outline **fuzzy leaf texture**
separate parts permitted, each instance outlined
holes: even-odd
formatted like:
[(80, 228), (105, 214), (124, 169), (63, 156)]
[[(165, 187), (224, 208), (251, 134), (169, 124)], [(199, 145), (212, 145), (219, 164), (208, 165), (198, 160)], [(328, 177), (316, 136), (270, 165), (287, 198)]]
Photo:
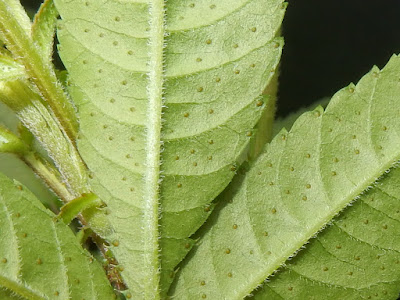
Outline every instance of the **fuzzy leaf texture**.
[(102, 299), (113, 299), (113, 291), (100, 265), (92, 258), (88, 252), (82, 249), (71, 229), (62, 222), (57, 220), (56, 216), (44, 207), (42, 203), (28, 190), (16, 182), (12, 181), (4, 175), (0, 174), (0, 278), (0, 299), (7, 299)]
[(229, 201), (208, 224), (213, 224), (202, 239), (200, 245), (191, 258), (183, 267), (174, 290), (175, 299), (241, 299), (251, 292), (329, 222), (338, 213), (370, 186), (400, 159), (400, 125), (398, 121), (400, 112), (399, 101), (400, 89), (398, 73), (400, 66), (400, 59), (395, 55), (381, 72), (377, 67), (361, 79), (357, 86), (351, 85), (338, 92), (332, 99), (325, 112), (320, 108), (302, 115), (295, 123), (289, 133), (284, 130), (266, 147), (265, 152), (253, 165), (246, 175), (236, 179), (230, 192), (225, 196)]
[(280, 299), (379, 299), (383, 300), (398, 299), (399, 294), (400, 254), (400, 168), (395, 168), (388, 175), (370, 190), (361, 196), (352, 206), (348, 208), (336, 219), (334, 223), (323, 231), (292, 260), (288, 261), (286, 265), (261, 289), (255, 293), (254, 299), (259, 300), (267, 299), (271, 300)]
[(62, 18), (58, 31), (60, 55), (69, 73), (71, 84), (69, 90), (79, 110), (80, 128), (79, 150), (92, 173), (91, 184), (95, 192), (108, 206), (108, 216), (112, 229), (104, 233), (119, 264), (123, 267), (122, 276), (129, 289), (126, 294), (138, 299), (157, 299), (160, 293), (158, 285), (161, 267), (161, 293), (165, 294), (174, 275), (174, 268), (189, 251), (194, 241), (189, 238), (204, 222), (212, 210), (212, 201), (228, 185), (235, 173), (236, 167), (242, 160), (252, 132), (267, 104), (267, 97), (261, 94), (275, 72), (281, 53), (282, 41), (277, 36), (286, 6), (279, 0), (250, 0), (198, 1), (191, 3), (184, 1), (112, 1), (98, 0), (76, 1), (56, 0), (55, 4)]

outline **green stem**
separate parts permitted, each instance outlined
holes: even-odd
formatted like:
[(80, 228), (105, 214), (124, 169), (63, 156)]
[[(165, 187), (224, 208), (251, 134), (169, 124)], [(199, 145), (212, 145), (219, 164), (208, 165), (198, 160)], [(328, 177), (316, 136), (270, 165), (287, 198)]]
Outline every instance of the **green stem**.
[[(60, 124), (42, 103), (39, 96), (30, 89), (24, 81), (18, 80), (4, 83), (0, 82), (0, 100), (16, 112), (16, 114), (21, 121), (33, 134), (50, 156), (59, 170), (62, 177), (62, 181), (65, 182), (70, 193), (74, 195), (73, 199), (84, 193), (88, 192), (86, 168), (75, 146), (65, 132)], [(63, 198), (66, 201), (71, 200)]]
[(65, 93), (55, 74), (54, 70), (51, 64), (41, 56), (39, 49), (34, 43), (32, 39), (20, 25), (14, 12), (7, 3), (7, 0), (0, 0), (0, 31), (5, 40), (7, 47), (13, 54), (16, 60), (25, 67), (28, 77), (35, 85), (48, 106), (49, 106), (71, 140), (75, 141), (77, 133), (78, 124), (75, 113), (75, 109)]
[(32, 152), (31, 152), (26, 155), (21, 157), (21, 158), (27, 165), (31, 167), (36, 174), (42, 179), (59, 198), (65, 201), (70, 201), (74, 199), (74, 196), (70, 193), (65, 185), (61, 182), (60, 177), (57, 170), (44, 162)]
[(28, 146), (18, 137), (10, 131), (2, 126), (0, 126), (0, 152), (7, 153), (23, 154), (27, 152), (28, 150)]

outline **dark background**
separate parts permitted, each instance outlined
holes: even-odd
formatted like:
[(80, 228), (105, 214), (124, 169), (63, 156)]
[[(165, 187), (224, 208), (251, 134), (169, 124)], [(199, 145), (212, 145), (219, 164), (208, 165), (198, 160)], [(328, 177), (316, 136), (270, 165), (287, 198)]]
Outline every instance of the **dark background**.
[[(282, 116), (301, 107), (309, 104), (325, 96), (330, 96), (336, 91), (352, 82), (356, 82), (375, 65), (382, 68), (393, 53), (400, 53), (400, 0), (289, 0), (289, 4), (283, 25), (283, 33), (285, 40), (285, 45), (281, 65), (280, 83), (278, 105), (278, 114)], [(21, 0), (23, 4), (33, 8), (39, 7), (41, 0)]]
[(281, 65), (280, 87), (278, 103), (278, 114), (286, 114), (303, 105), (310, 104), (322, 97), (331, 95), (351, 82), (356, 82), (375, 65), (382, 68), (394, 53), (400, 54), (400, 1), (396, 0), (291, 0), (289, 4), (283, 25), (283, 35), (285, 39), (285, 45)]

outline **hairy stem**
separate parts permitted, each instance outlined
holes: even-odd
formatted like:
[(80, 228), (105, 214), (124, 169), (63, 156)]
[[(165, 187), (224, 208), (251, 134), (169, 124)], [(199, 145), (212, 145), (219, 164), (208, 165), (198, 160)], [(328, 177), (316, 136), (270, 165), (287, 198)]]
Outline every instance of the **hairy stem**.
[(147, 143), (147, 157), (148, 167), (145, 174), (146, 186), (144, 202), (145, 203), (144, 214), (144, 235), (145, 239), (144, 256), (149, 274), (147, 280), (143, 281), (148, 284), (144, 289), (144, 299), (159, 299), (160, 266), (159, 255), (159, 234), (158, 230), (159, 210), (159, 193), (161, 138), (161, 128), (163, 73), (164, 24), (164, 1), (158, 0), (153, 0), (150, 6), (150, 29), (150, 54), (149, 61), (150, 65), (148, 93), (149, 100), (148, 107), (148, 119), (153, 121), (148, 123), (147, 132), (148, 136)]
[(50, 62), (45, 61), (39, 52), (39, 48), (35, 44), (31, 38), (21, 26), (18, 21), (14, 11), (11, 9), (6, 0), (0, 0), (0, 31), (4, 39), (8, 49), (12, 52), (15, 59), (24, 66), (29, 78), (37, 88), (43, 98), (67, 133), (73, 142), (77, 134), (78, 123), (76, 117), (74, 108), (56, 77), (54, 70)]
[(42, 179), (59, 198), (65, 201), (71, 201), (74, 197), (68, 190), (66, 186), (60, 180), (60, 176), (56, 174), (59, 172), (54, 168), (50, 167), (50, 165), (43, 162), (38, 156), (31, 152), (26, 155), (21, 157), (21, 158), (27, 165), (31, 167), (36, 174)]

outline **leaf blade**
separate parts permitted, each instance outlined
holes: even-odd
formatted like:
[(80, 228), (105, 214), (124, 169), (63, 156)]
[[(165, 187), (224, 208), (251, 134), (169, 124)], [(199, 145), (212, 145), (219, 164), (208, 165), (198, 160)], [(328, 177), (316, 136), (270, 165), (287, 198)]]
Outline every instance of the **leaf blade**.
[(54, 5), (53, 0), (47, 0), (42, 3), (39, 9), (34, 18), (34, 21), (32, 25), (32, 37), (33, 41), (37, 43), (40, 48), (42, 52), (43, 57), (47, 57), (50, 62), (52, 60), (53, 46), (53, 42), (58, 15), (58, 13)]
[[(0, 236), (2, 242), (0, 246), (0, 252), (2, 256), (2, 260), (0, 264), (1, 286), (21, 296), (29, 298), (42, 299), (54, 298), (55, 295), (66, 299), (71, 296), (81, 298), (82, 296), (101, 300), (103, 296), (112, 297), (113, 292), (101, 267), (95, 262), (90, 262), (91, 258), (89, 254), (81, 248), (71, 230), (61, 222), (57, 222), (55, 216), (47, 210), (43, 206), (26, 188), (12, 181), (3, 175), (0, 175), (0, 216), (3, 229)], [(97, 276), (94, 281), (93, 276)]]
[[(332, 99), (325, 112), (319, 107), (313, 112), (306, 113), (299, 118), (289, 133), (282, 131), (266, 149), (266, 153), (256, 162), (242, 182), (238, 179), (236, 188), (228, 198), (234, 202), (221, 209), (213, 227), (208, 232), (192, 258), (184, 267), (177, 283), (174, 296), (179, 299), (190, 299), (190, 295), (204, 295), (213, 299), (233, 299), (244, 297), (261, 282), (270, 275), (340, 211), (372, 184), (400, 158), (398, 147), (400, 142), (398, 133), (400, 129), (396, 119), (398, 112), (396, 104), (398, 86), (396, 72), (399, 68), (400, 60), (395, 55), (381, 72), (376, 67), (359, 81), (357, 86), (352, 85), (338, 92)], [(206, 280), (204, 287), (198, 283)], [(365, 132), (362, 128), (371, 128)]]
[(329, 226), (307, 245), (306, 249), (302, 251), (283, 268), (261, 289), (255, 292), (255, 299), (262, 299), (269, 298), (270, 293), (275, 293), (286, 299), (301, 298), (307, 293), (317, 296), (323, 294), (325, 299), (335, 299), (339, 298), (352, 299), (375, 297), (382, 299), (397, 299), (399, 292), (398, 275), (400, 271), (400, 246), (398, 236), (399, 221), (398, 212), (400, 208), (398, 202), (399, 197), (398, 193), (400, 170), (395, 168), (370, 190), (360, 197), (353, 205), (349, 207)]
[[(55, 1), (63, 21), (58, 30), (62, 58), (73, 82), (70, 91), (80, 111), (81, 123), (79, 149), (93, 175), (92, 186), (101, 199), (107, 203), (114, 234), (107, 237), (116, 258), (124, 268), (122, 275), (133, 295), (145, 298), (143, 287), (147, 285), (154, 267), (145, 267), (144, 263), (147, 227), (153, 232), (158, 222), (154, 209), (144, 209), (149, 182), (142, 177), (153, 178), (151, 192), (158, 185), (162, 208), (160, 224), (161, 242), (165, 251), (161, 248), (162, 294), (166, 293), (174, 272), (174, 264), (181, 261), (194, 242), (187, 237), (196, 230), (211, 212), (211, 203), (229, 182), (235, 173), (236, 168), (242, 161), (254, 128), (267, 105), (267, 98), (262, 96), (263, 89), (275, 74), (283, 43), (277, 35), (285, 9), (280, 0), (235, 1), (234, 5), (229, 1), (220, 2), (218, 8), (209, 6), (190, 7), (176, 3), (167, 3), (166, 28), (160, 28), (161, 15), (154, 21), (158, 26), (145, 30), (150, 19), (149, 9), (158, 2), (113, 4), (109, 1)], [(149, 159), (149, 147), (157, 151), (160, 142), (164, 143), (160, 155), (161, 171), (155, 178), (147, 175), (157, 173), (154, 157)], [(188, 18), (196, 22), (192, 8), (198, 12), (204, 8), (213, 13), (194, 29)], [(164, 104), (162, 128), (160, 114), (149, 116), (156, 106), (148, 104), (150, 99), (157, 98), (157, 108)], [(153, 30), (166, 30), (165, 47), (159, 36), (155, 44), (151, 42)], [(186, 220), (193, 218), (196, 222), (182, 224), (169, 222), (175, 214)], [(160, 136), (153, 135), (154, 139), (147, 139), (148, 125), (154, 123), (153, 134), (160, 130)], [(104, 15), (102, 24), (93, 15), (94, 10)], [(160, 70), (160, 54), (164, 55), (164, 67)], [(149, 211), (153, 211), (151, 221), (144, 221)], [(160, 15), (162, 6), (153, 6)], [(155, 94), (150, 98), (148, 92), (155, 90)], [(157, 60), (150, 57), (157, 52)], [(241, 40), (250, 42), (237, 44)]]
[(27, 299), (40, 300), (46, 299), (47, 298), (36, 291), (35, 291), (31, 289), (27, 286), (19, 282), (16, 282), (6, 277), (0, 275), (0, 284), (1, 286), (9, 291), (11, 291), (21, 297), (23, 297)]

